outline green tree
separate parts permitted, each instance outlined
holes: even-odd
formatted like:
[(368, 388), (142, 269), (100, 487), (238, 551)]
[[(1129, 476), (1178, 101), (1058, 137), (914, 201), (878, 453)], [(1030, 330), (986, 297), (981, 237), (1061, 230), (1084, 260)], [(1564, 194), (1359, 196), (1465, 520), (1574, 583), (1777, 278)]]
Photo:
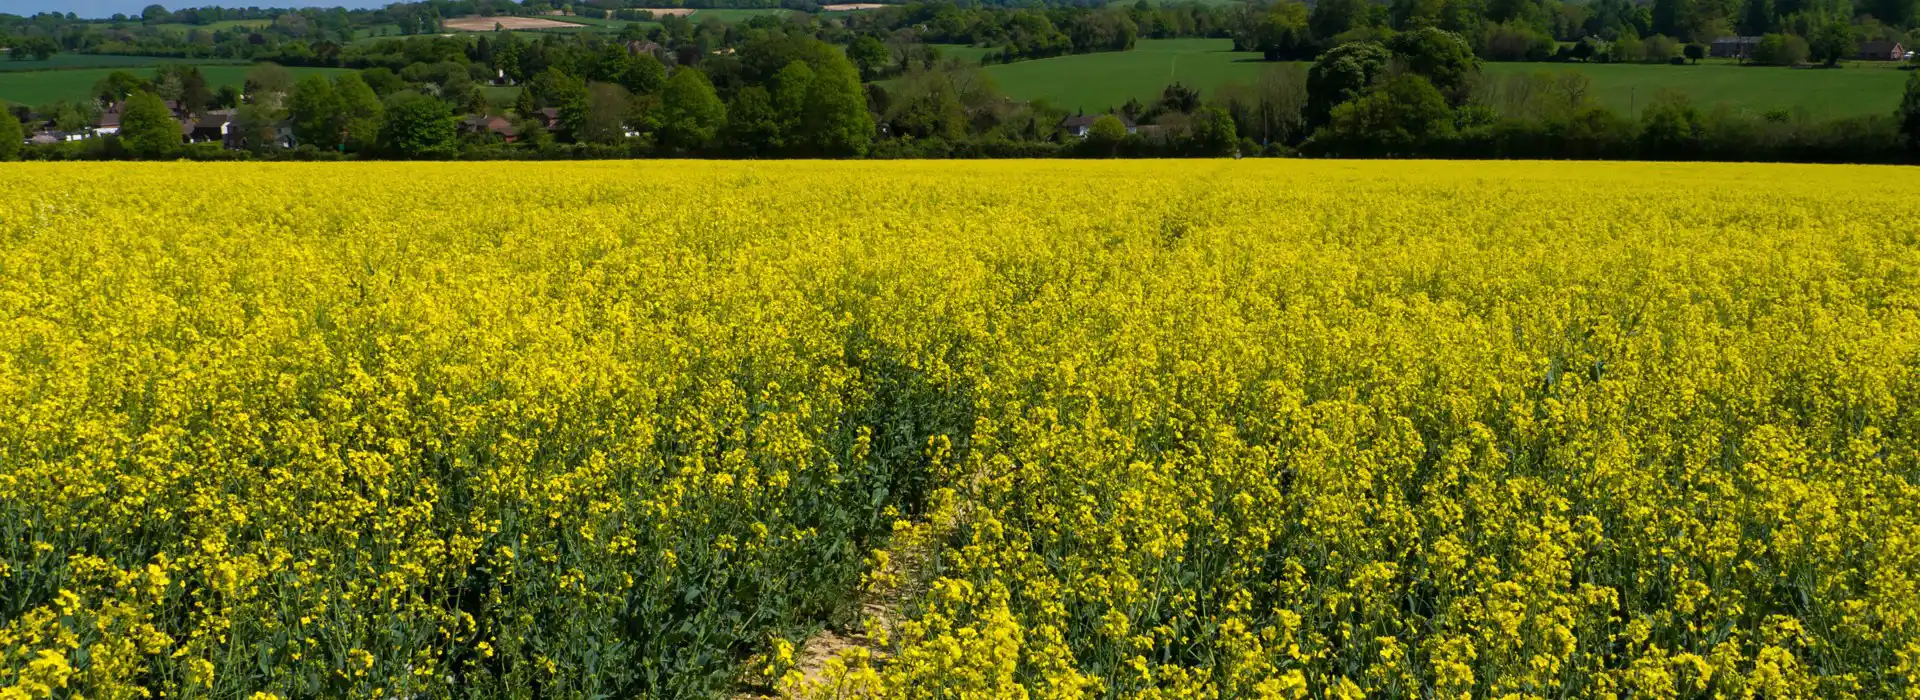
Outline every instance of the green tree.
[(325, 76), (313, 74), (299, 80), (288, 94), (287, 110), (296, 140), (300, 143), (324, 150), (336, 150), (341, 147), (342, 121), (341, 106), (333, 85)]
[(1119, 118), (1110, 113), (1099, 117), (1090, 125), (1084, 143), (1088, 152), (1103, 157), (1111, 157), (1116, 154), (1118, 148), (1128, 135), (1126, 127)]
[(180, 127), (163, 101), (157, 96), (147, 92), (139, 92), (130, 97), (126, 102), (120, 118), (119, 140), (129, 153), (140, 158), (160, 158), (171, 154), (179, 148), (182, 138)]
[(773, 77), (770, 90), (774, 110), (779, 116), (782, 131), (787, 135), (785, 139), (787, 148), (797, 147), (802, 139), (801, 130), (808, 92), (816, 74), (809, 65), (801, 60), (792, 60), (781, 68)]
[(11, 110), (0, 109), (0, 161), (9, 161), (15, 159), (21, 150), (25, 136), (22, 124), (14, 115)]
[(1309, 17), (1309, 27), (1313, 36), (1325, 40), (1364, 25), (1368, 15), (1368, 3), (1364, 0), (1319, 0), (1314, 6)]
[(1738, 29), (1741, 34), (1749, 36), (1762, 35), (1771, 32), (1774, 28), (1775, 19), (1774, 12), (1774, 4), (1769, 0), (1745, 0), (1742, 11)]
[(1684, 47), (1683, 54), (1685, 58), (1694, 63), (1696, 63), (1707, 55), (1707, 49), (1704, 45), (1697, 43), (1689, 43)]
[(1454, 106), (1464, 105), (1471, 94), (1473, 80), (1479, 70), (1479, 60), (1468, 43), (1457, 34), (1432, 27), (1424, 27), (1396, 35), (1388, 42), (1388, 50), (1410, 71), (1427, 79)]
[(152, 83), (124, 70), (116, 70), (95, 84), (93, 91), (94, 97), (102, 104), (109, 105), (123, 101), (140, 91), (151, 92), (155, 89)]
[(199, 114), (212, 105), (216, 97), (204, 76), (197, 66), (186, 66), (180, 71), (181, 87), (180, 106), (190, 114)]
[(95, 110), (92, 105), (76, 105), (62, 101), (58, 103), (50, 110), (53, 116), (52, 121), (56, 130), (67, 133), (76, 133), (86, 129), (94, 122), (92, 114)]
[(802, 125), (808, 147), (817, 155), (833, 157), (857, 157), (865, 154), (873, 139), (875, 127), (871, 114), (867, 110), (865, 95), (857, 70), (839, 51), (828, 47), (823, 56), (813, 62), (815, 74), (808, 87)]
[(641, 53), (628, 57), (619, 76), (619, 83), (632, 94), (653, 94), (659, 91), (667, 79), (667, 69), (661, 61), (650, 53)]
[(1309, 69), (1307, 78), (1308, 118), (1310, 126), (1325, 125), (1334, 107), (1359, 97), (1384, 73), (1391, 57), (1390, 52), (1378, 44), (1370, 42), (1358, 42), (1337, 47), (1320, 55)]
[(375, 94), (383, 98), (406, 89), (406, 81), (387, 67), (375, 67), (366, 69), (360, 72), (360, 76), (367, 85), (374, 90)]
[(383, 149), (394, 157), (421, 159), (451, 156), (457, 135), (457, 118), (443, 101), (414, 92), (405, 91), (389, 97), (384, 106), (384, 116), (380, 139)]
[(532, 90), (521, 89), (516, 97), (513, 108), (514, 113), (524, 118), (533, 116), (538, 110)]
[(1193, 116), (1191, 131), (1188, 137), (1188, 151), (1193, 155), (1212, 157), (1232, 155), (1237, 147), (1239, 138), (1234, 120), (1226, 111), (1217, 107), (1209, 106), (1200, 109)]
[(1440, 91), (1422, 76), (1410, 74), (1394, 76), (1357, 99), (1334, 108), (1327, 131), (1329, 139), (1345, 154), (1410, 155), (1422, 147), (1448, 135), (1452, 129), (1453, 115)]
[(1857, 49), (1855, 36), (1849, 23), (1843, 20), (1834, 20), (1822, 24), (1814, 29), (1809, 46), (1811, 57), (1829, 67), (1836, 65), (1838, 61), (1851, 57)]
[(1316, 49), (1309, 23), (1309, 12), (1305, 4), (1294, 0), (1283, 0), (1272, 6), (1257, 18), (1253, 29), (1255, 48), (1263, 53), (1265, 59), (1271, 61), (1308, 59), (1312, 57)]
[(242, 105), (235, 110), (233, 121), (230, 127), (233, 143), (242, 148), (256, 151), (274, 147), (278, 144), (277, 133), (281, 115), (279, 111), (265, 105), (249, 103)]
[(1752, 59), (1759, 64), (1779, 66), (1792, 66), (1803, 62), (1808, 58), (1809, 52), (1808, 44), (1798, 36), (1779, 34), (1766, 34), (1755, 46), (1752, 52)]
[(1920, 151), (1920, 71), (1910, 72), (1905, 84), (1903, 95), (1895, 114), (1900, 126), (1902, 135), (1910, 147)]
[(276, 110), (284, 109), (284, 98), (291, 90), (295, 83), (294, 75), (287, 69), (274, 63), (262, 63), (256, 65), (246, 73), (244, 81), (244, 91), (248, 100), (256, 104), (264, 104)]
[(863, 35), (853, 41), (846, 53), (857, 68), (862, 79), (870, 81), (883, 74), (891, 62), (892, 54), (880, 40), (870, 35)]
[(1699, 111), (1683, 98), (1667, 95), (1650, 104), (1642, 114), (1640, 140), (1640, 156), (1652, 159), (1687, 159), (1697, 156), (1700, 141), (1705, 132), (1704, 121)]
[(658, 120), (659, 143), (666, 147), (683, 150), (699, 150), (709, 146), (722, 126), (726, 124), (726, 106), (719, 98), (706, 75), (697, 68), (686, 66), (675, 71), (662, 89)]
[(589, 86), (585, 115), (575, 136), (576, 140), (583, 142), (607, 144), (619, 143), (625, 139), (630, 93), (620, 85), (611, 83), (595, 83)]
[(727, 108), (727, 124), (723, 139), (730, 145), (752, 155), (770, 155), (778, 153), (785, 148), (785, 133), (781, 124), (781, 115), (774, 109), (772, 97), (765, 87), (758, 85), (750, 85), (737, 91)]
[(384, 109), (374, 91), (358, 74), (347, 73), (334, 78), (334, 90), (340, 114), (341, 142), (346, 150), (352, 152), (365, 152), (377, 147)]
[(239, 87), (229, 84), (220, 87), (214, 94), (211, 106), (226, 109), (237, 108), (243, 101), (241, 92)]
[(959, 139), (964, 137), (968, 126), (967, 110), (949, 73), (943, 70), (927, 70), (916, 67), (896, 81), (887, 101), (884, 118), (892, 135), (898, 137)]
[(535, 93), (537, 100), (548, 106), (559, 110), (559, 130), (566, 139), (577, 141), (587, 116), (587, 105), (588, 92), (585, 82), (579, 78), (550, 67), (537, 76), (527, 87)]

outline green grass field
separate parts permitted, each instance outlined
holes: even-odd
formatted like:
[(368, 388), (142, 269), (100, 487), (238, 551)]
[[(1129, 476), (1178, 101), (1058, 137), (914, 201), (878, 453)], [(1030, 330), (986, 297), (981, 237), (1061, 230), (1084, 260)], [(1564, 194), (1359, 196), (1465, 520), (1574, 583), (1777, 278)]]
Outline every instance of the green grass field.
[(938, 44), (937, 47), (943, 57), (955, 59), (970, 63), (977, 63), (992, 49), (959, 44)]
[(0, 72), (20, 72), (98, 68), (143, 68), (163, 64), (180, 62), (181, 59), (161, 57), (59, 53), (44, 61), (24, 61), (0, 60)]
[(522, 89), (518, 86), (496, 86), (488, 85), (480, 88), (488, 103), (493, 107), (503, 109), (509, 108), (516, 102)]
[[(59, 101), (76, 101), (88, 99), (95, 84), (116, 70), (111, 68), (0, 73), (0, 101), (40, 106)], [(250, 65), (207, 65), (203, 64), (199, 67), (213, 89), (228, 85), (241, 86)], [(347, 69), (294, 67), (289, 69), (297, 78), (316, 73), (329, 75), (346, 72)]]
[(623, 28), (631, 22), (626, 20), (594, 18), (574, 16), (557, 16), (544, 18), (564, 22), (599, 28), (610, 28), (616, 30)]
[[(687, 17), (691, 21), (697, 23), (711, 17), (716, 17), (728, 23), (743, 21), (756, 16), (771, 15), (781, 16), (795, 14), (793, 10), (774, 8), (765, 9), (698, 9)], [(574, 16), (554, 16), (547, 19), (616, 31), (623, 29), (628, 25), (637, 23), (643, 26), (656, 26), (659, 21), (641, 22), (612, 18), (605, 19)]]
[[(1907, 73), (1881, 64), (1845, 64), (1839, 69), (1790, 69), (1714, 63), (1689, 66), (1623, 64), (1531, 63), (1487, 63), (1483, 69), (1490, 75), (1552, 71), (1578, 71), (1591, 77), (1595, 96), (1604, 104), (1621, 112), (1636, 111), (1666, 89), (1685, 94), (1697, 105), (1756, 111), (1803, 109), (1815, 116), (1827, 117), (1890, 113), (1897, 103)], [(1141, 40), (1134, 51), (1077, 55), (989, 66), (984, 69), (1010, 97), (1022, 100), (1045, 98), (1067, 108), (1094, 111), (1120, 106), (1130, 98), (1151, 100), (1169, 83), (1177, 81), (1205, 92), (1232, 81), (1252, 83), (1267, 64), (1257, 54), (1233, 52), (1229, 40), (1178, 39), (1174, 40)], [(949, 56), (977, 48), (942, 46)]]

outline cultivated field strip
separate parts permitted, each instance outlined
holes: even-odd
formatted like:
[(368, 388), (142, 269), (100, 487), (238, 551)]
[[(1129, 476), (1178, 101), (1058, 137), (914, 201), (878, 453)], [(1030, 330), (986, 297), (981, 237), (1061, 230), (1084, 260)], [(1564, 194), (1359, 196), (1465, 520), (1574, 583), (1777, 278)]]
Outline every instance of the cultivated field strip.
[[(0, 457), (0, 697), (292, 698), (867, 697), (1916, 697), (1920, 682), (1920, 187), (1896, 168), (1670, 164), (1197, 161), (1187, 162), (649, 162), (542, 164), (21, 164), (0, 173)], [(794, 651), (825, 628), (861, 642), (813, 673), (798, 672)]]

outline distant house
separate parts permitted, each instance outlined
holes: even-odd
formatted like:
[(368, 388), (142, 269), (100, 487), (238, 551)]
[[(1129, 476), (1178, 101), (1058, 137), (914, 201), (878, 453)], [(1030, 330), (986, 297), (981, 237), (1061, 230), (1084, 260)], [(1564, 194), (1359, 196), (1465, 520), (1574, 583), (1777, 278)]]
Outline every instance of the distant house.
[(215, 142), (227, 143), (233, 125), (232, 112), (228, 110), (216, 110), (199, 116), (182, 119), (183, 139), (190, 143)]
[(461, 132), (465, 134), (491, 134), (500, 136), (508, 143), (513, 143), (519, 139), (519, 131), (509, 120), (501, 116), (469, 115), (462, 120), (461, 127)]
[(1713, 40), (1709, 47), (1709, 56), (1719, 58), (1734, 58), (1743, 60), (1751, 57), (1754, 50), (1761, 41), (1761, 37), (1753, 36), (1735, 36), (1733, 37), (1723, 37)]
[(555, 108), (545, 108), (540, 110), (535, 114), (535, 118), (540, 121), (543, 128), (549, 131), (557, 130), (559, 126), (560, 109)]
[[(1095, 121), (1100, 117), (1105, 115), (1083, 115), (1068, 116), (1060, 122), (1059, 127), (1062, 133), (1078, 138), (1086, 137)], [(1129, 119), (1123, 115), (1115, 115), (1121, 122), (1129, 134), (1135, 133), (1138, 127)]]
[(113, 109), (102, 113), (98, 119), (94, 122), (92, 131), (94, 135), (103, 136), (117, 134), (120, 128), (120, 115), (117, 104)]
[(1872, 61), (1895, 61), (1906, 60), (1906, 51), (1901, 43), (1890, 41), (1869, 41), (1861, 44), (1855, 56), (1855, 60)]

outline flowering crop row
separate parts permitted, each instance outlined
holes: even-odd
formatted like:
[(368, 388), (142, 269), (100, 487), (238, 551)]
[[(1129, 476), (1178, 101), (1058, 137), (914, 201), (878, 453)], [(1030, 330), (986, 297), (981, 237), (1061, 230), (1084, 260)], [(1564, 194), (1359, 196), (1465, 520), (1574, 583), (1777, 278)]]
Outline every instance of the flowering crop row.
[[(1920, 191), (1882, 169), (1706, 165), (1243, 162), (1175, 163), (738, 163), (169, 165), (22, 165), (0, 173), (0, 418), (0, 698), (711, 697), (776, 690), (811, 697), (1920, 697)], [(791, 649), (822, 624), (844, 625), (859, 599), (888, 601), (863, 649), (810, 674), (786, 673)]]

